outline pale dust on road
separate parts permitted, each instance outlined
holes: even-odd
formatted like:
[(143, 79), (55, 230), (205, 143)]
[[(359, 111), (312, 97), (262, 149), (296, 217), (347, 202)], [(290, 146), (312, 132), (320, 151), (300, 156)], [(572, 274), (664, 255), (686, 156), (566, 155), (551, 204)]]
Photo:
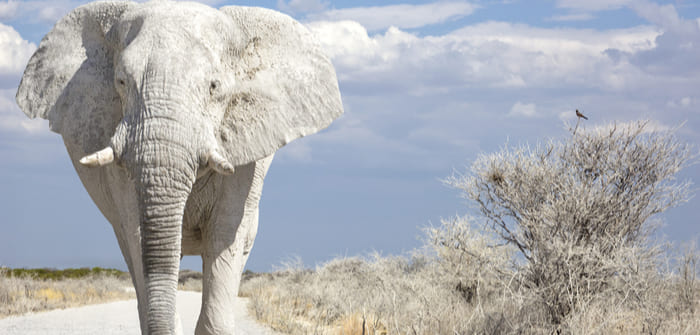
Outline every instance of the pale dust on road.
[[(0, 334), (7, 335), (42, 335), (46, 334), (57, 335), (117, 335), (140, 334), (136, 299), (123, 301), (38, 313), (0, 319)], [(201, 304), (201, 292), (178, 291), (177, 310), (182, 321), (184, 334), (194, 334), (195, 327)], [(248, 300), (240, 297), (236, 303), (235, 324), (237, 335), (281, 335), (258, 324), (249, 313), (246, 307)]]

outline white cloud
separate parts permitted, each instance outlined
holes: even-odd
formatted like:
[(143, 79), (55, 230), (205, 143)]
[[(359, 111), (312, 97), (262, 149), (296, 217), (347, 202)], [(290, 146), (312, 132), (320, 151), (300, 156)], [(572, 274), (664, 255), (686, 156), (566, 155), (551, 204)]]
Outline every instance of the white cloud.
[(613, 10), (627, 7), (633, 10), (642, 18), (646, 19), (651, 23), (667, 31), (689, 31), (696, 30), (699, 24), (690, 20), (685, 20), (680, 17), (674, 5), (670, 4), (661, 5), (657, 3), (647, 0), (557, 0), (557, 7), (570, 9), (578, 11), (574, 14), (558, 16), (565, 18), (570, 17), (574, 19), (580, 16), (584, 18), (591, 17), (591, 12)]
[(650, 120), (640, 119), (627, 122), (615, 123), (611, 123), (595, 125), (590, 131), (600, 133), (607, 134), (614, 129), (617, 131), (628, 131), (637, 128), (638, 124), (642, 121), (645, 125), (641, 133), (645, 134), (657, 132), (672, 132), (680, 128), (682, 124), (669, 125), (659, 120)]
[(404, 55), (405, 47), (409, 46), (415, 42), (420, 42), (418, 37), (395, 28), (388, 29), (385, 34), (370, 37), (367, 31), (361, 24), (351, 21), (330, 22), (324, 21), (309, 24), (308, 26), (320, 39), (330, 57), (342, 66), (348, 69), (354, 69), (365, 72), (382, 71), (396, 62), (400, 56)]
[(565, 124), (570, 124), (572, 120), (573, 120), (577, 117), (574, 115), (574, 111), (569, 110), (567, 111), (562, 111), (557, 114), (558, 119), (562, 121)]
[(638, 1), (630, 4), (630, 6), (639, 16), (660, 27), (667, 31), (690, 33), (688, 32), (698, 31), (698, 25), (691, 20), (685, 20), (680, 17), (673, 5), (661, 5), (648, 1)]
[(6, 88), (18, 85), (21, 75), (28, 60), (36, 48), (34, 44), (27, 41), (22, 38), (19, 33), (9, 26), (4, 25), (0, 22), (0, 88)]
[(347, 20), (359, 22), (367, 29), (372, 31), (384, 29), (392, 26), (405, 29), (422, 27), (427, 25), (436, 24), (458, 19), (472, 14), (478, 6), (462, 1), (453, 1), (449, 2), (438, 2), (420, 5), (410, 5), (406, 4), (385, 6), (367, 7), (358, 7), (343, 9), (335, 9), (310, 15), (306, 18), (311, 21), (340, 21)]
[(286, 161), (287, 160), (297, 162), (308, 163), (312, 161), (312, 148), (309, 143), (309, 140), (314, 138), (310, 137), (293, 141), (281, 149), (277, 151), (276, 156), (276, 160)]
[(37, 22), (52, 25), (57, 21), (68, 13), (73, 9), (90, 1), (62, 0), (49, 0), (27, 1), (15, 1), (13, 0), (6, 3), (0, 3), (0, 19), (5, 11), (13, 16), (7, 19), (21, 20), (26, 22), (37, 23)]
[(277, 5), (278, 9), (286, 12), (297, 13), (318, 12), (324, 10), (328, 7), (328, 2), (319, 0), (292, 0), (286, 1), (282, 0), (278, 0)]
[(657, 26), (663, 33), (656, 37), (654, 48), (635, 53), (625, 51), (621, 54), (628, 58), (630, 63), (646, 72), (656, 75), (674, 75), (680, 78), (687, 78), (692, 75), (700, 76), (700, 27), (695, 20), (686, 20), (680, 16), (673, 5), (660, 5), (647, 1), (639, 1), (629, 5), (639, 15)]
[(19, 2), (14, 0), (9, 0), (5, 2), (0, 2), (0, 19), (12, 19), (16, 14), (19, 7)]
[(680, 101), (681, 106), (686, 107), (690, 106), (692, 103), (692, 98), (688, 97), (682, 97)]
[[(345, 121), (334, 123), (334, 130), (322, 140), (342, 148), (337, 152), (363, 152), (356, 157), (365, 164), (376, 166), (391, 166), (387, 159), (415, 162), (415, 168), (439, 169), (461, 163), (465, 153), (488, 149), (489, 143), (501, 144), (506, 134), (523, 141), (540, 139), (561, 130), (561, 121), (576, 122), (575, 109), (582, 110), (590, 119), (582, 127), (608, 122), (656, 117), (667, 123), (675, 123), (674, 115), (665, 113), (667, 101), (675, 101), (680, 106), (694, 103), (683, 98), (697, 96), (696, 88), (700, 86), (700, 76), (688, 72), (670, 75), (651, 72), (639, 61), (642, 54), (656, 52), (666, 44), (674, 45), (674, 41), (659, 40), (664, 30), (653, 25), (609, 30), (545, 28), (501, 22), (487, 22), (470, 25), (442, 35), (422, 36), (393, 27), (372, 35), (361, 23), (351, 21), (308, 23), (308, 27), (317, 35), (336, 67), (345, 103), (349, 106)], [(685, 69), (670, 61), (667, 66), (680, 70)], [(679, 113), (690, 113), (692, 108), (678, 109)], [(700, 59), (697, 52), (687, 55)]]
[(37, 135), (45, 135), (49, 134), (48, 121), (41, 119), (30, 119), (25, 115), (21, 111), (14, 101), (14, 97), (16, 89), (0, 89), (0, 132), (8, 134), (16, 134), (36, 136)]
[(519, 101), (512, 106), (508, 115), (510, 117), (522, 117), (531, 118), (539, 116), (536, 109), (536, 105), (534, 103), (526, 104), (522, 103)]
[(549, 19), (551, 21), (559, 21), (563, 22), (568, 21), (585, 21), (593, 19), (594, 17), (592, 14), (588, 13), (574, 13), (576, 14), (572, 14), (560, 15), (554, 16)]
[(551, 53), (582, 52), (597, 54), (611, 48), (632, 52), (654, 48), (654, 38), (660, 34), (660, 30), (647, 26), (643, 26), (626, 29), (609, 30), (603, 31), (588, 29), (555, 29), (538, 28), (520, 24), (514, 24), (499, 22), (488, 22), (465, 27), (452, 33), (451, 35), (459, 34), (464, 35), (472, 34), (471, 40), (482, 42), (491, 41), (498, 41), (527, 50)]
[(667, 107), (672, 108), (687, 108), (695, 106), (697, 103), (696, 104), (697, 99), (693, 97), (687, 96), (669, 100), (666, 105)]
[(621, 89), (634, 84), (641, 74), (624, 59), (615, 59), (605, 52), (612, 49), (632, 53), (654, 48), (654, 38), (660, 34), (655, 28), (649, 27), (604, 31), (565, 29), (545, 29), (508, 23), (490, 22), (468, 26), (445, 35), (421, 37), (392, 27), (382, 34), (370, 35), (359, 23), (348, 21), (337, 22), (315, 22), (308, 25), (318, 36), (337, 68), (341, 81), (363, 83), (367, 85), (382, 82), (385, 90), (393, 88), (402, 89), (405, 93), (418, 95), (455, 87), (548, 87), (564, 83), (568, 86), (601, 87), (608, 89)]
[(38, 9), (38, 14), (37, 18), (47, 23), (52, 23), (56, 22), (68, 13), (70, 9), (64, 7), (56, 6), (49, 6)]
[(591, 11), (595, 11), (612, 10), (621, 8), (634, 2), (634, 0), (558, 0), (556, 3), (557, 7), (581, 10)]
[(9, 26), (4, 25), (0, 22), (0, 132), (4, 133), (13, 134), (35, 135), (48, 133), (48, 128), (47, 121), (43, 120), (31, 120), (24, 115), (16, 104), (14, 98), (18, 84), (27, 62), (36, 48), (34, 44), (30, 43), (22, 38), (19, 33)]

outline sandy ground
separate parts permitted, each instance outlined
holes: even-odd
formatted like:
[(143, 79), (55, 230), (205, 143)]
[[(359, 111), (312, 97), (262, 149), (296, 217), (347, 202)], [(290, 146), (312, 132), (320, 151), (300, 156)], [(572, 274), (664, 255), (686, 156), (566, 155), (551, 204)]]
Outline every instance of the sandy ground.
[[(0, 334), (7, 335), (32, 335), (49, 334), (94, 335), (140, 334), (136, 300), (128, 300), (116, 302), (31, 314), (0, 319)], [(184, 334), (193, 334), (200, 308), (201, 300), (201, 293), (196, 292), (178, 291), (177, 308), (182, 322)], [(249, 300), (241, 298), (237, 302), (235, 318), (236, 335), (251, 335), (255, 334), (268, 335), (280, 335), (254, 322), (254, 317), (249, 315), (246, 306)]]

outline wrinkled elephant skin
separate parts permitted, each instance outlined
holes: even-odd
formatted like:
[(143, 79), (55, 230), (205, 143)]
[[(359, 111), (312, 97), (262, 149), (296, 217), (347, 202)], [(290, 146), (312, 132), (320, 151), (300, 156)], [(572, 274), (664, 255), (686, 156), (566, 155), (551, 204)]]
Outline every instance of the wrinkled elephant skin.
[(224, 7), (218, 10), (196, 3), (157, 1), (144, 3), (126, 2), (96, 2), (79, 7), (60, 20), (44, 39), (28, 63), (17, 94), (17, 102), (27, 116), (49, 119), (51, 130), (61, 135), (78, 175), (96, 205), (112, 225), (136, 289), (142, 334), (171, 334), (181, 332), (174, 304), (181, 255), (201, 255), (203, 262), (203, 302), (195, 334), (233, 334), (233, 302), (237, 294), (240, 277), (257, 232), (258, 210), (263, 180), (276, 150), (293, 140), (325, 128), (343, 112), (334, 69), (309, 31), (288, 16), (266, 9), (245, 7)]

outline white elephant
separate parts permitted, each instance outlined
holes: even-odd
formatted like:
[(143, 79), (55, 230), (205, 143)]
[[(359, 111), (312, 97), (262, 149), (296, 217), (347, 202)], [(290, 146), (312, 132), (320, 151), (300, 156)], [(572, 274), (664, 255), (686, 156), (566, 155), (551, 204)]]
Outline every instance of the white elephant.
[(49, 119), (51, 130), (61, 134), (78, 175), (96, 205), (112, 224), (136, 289), (142, 334), (170, 334), (182, 331), (174, 308), (181, 255), (201, 255), (203, 260), (203, 302), (195, 334), (233, 334), (233, 301), (237, 295), (241, 274), (257, 231), (258, 209), (263, 180), (275, 151), (292, 140), (322, 130), (343, 112), (334, 68), (308, 30), (286, 15), (260, 8), (226, 7), (216, 10), (201, 4), (166, 1), (143, 2), (96, 2), (79, 7), (60, 20), (44, 38), (28, 64), (17, 93), (17, 102), (27, 116)]

